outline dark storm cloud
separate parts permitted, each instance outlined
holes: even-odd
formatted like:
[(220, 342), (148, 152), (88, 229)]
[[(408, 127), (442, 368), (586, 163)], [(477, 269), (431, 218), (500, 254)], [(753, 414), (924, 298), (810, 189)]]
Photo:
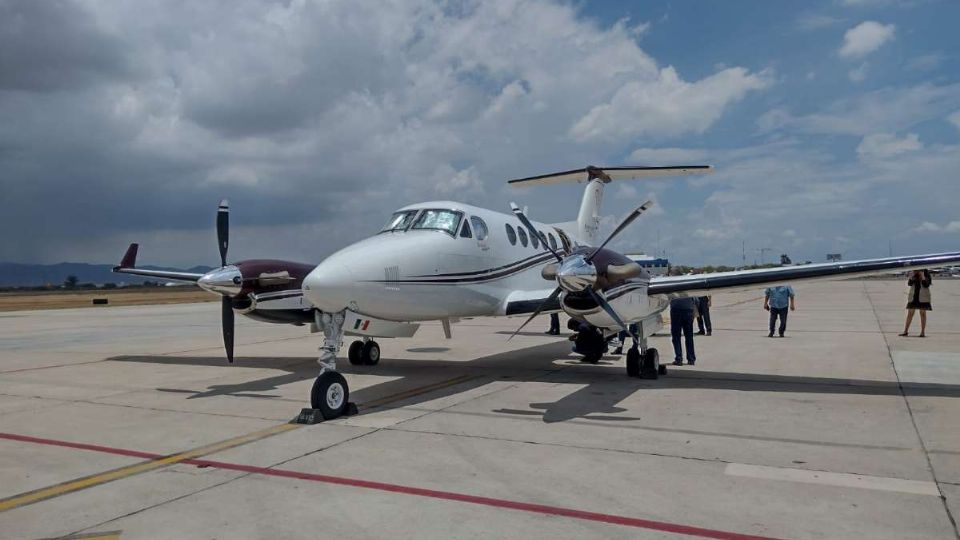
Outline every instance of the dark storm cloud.
[[(724, 69), (703, 81), (685, 81), (673, 70), (662, 70), (637, 44), (634, 30), (621, 24), (606, 29), (580, 18), (573, 7), (546, 2), (465, 2), (461, 10), (423, 0), (396, 3), (227, 1), (219, 2), (73, 2), (0, 0), (0, 185), (5, 211), (0, 213), (0, 228), (10, 232), (0, 245), (0, 261), (53, 262), (68, 259), (102, 262), (114, 259), (126, 241), (154, 241), (142, 251), (164, 265), (209, 262), (213, 210), (219, 198), (230, 198), (239, 228), (236, 256), (288, 256), (310, 260), (374, 231), (392, 209), (421, 199), (452, 199), (504, 209), (503, 180), (618, 156), (631, 147), (630, 140), (608, 142), (619, 133), (698, 133), (708, 128), (724, 110), (767, 79), (739, 68)], [(539, 194), (543, 219), (570, 220), (575, 204), (551, 205), (567, 193)], [(655, 96), (638, 111), (624, 105), (631, 95)], [(694, 106), (679, 107), (656, 96), (684, 95)]]
[(121, 79), (130, 77), (135, 69), (125, 56), (123, 42), (101, 30), (90, 15), (72, 3), (64, 1), (5, 0), (0, 5), (0, 90), (46, 91), (65, 90), (98, 83), (106, 79)]

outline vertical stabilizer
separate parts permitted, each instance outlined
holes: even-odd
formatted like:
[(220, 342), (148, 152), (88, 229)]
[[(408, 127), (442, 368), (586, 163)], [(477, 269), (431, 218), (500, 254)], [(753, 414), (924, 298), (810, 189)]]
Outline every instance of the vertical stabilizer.
[(586, 185), (577, 219), (577, 234), (580, 241), (588, 245), (595, 245), (599, 228), (600, 214), (604, 190), (604, 182), (599, 179), (593, 179)]

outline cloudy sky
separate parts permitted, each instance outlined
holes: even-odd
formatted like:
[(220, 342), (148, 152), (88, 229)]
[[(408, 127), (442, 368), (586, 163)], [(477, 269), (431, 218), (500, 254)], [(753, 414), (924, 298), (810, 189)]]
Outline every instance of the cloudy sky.
[(545, 221), (572, 220), (580, 200), (581, 186), (552, 186), (519, 191), (505, 186), (506, 179), (595, 164), (627, 165), (713, 164), (717, 172), (711, 176), (617, 183), (609, 189), (604, 208), (610, 223), (650, 196), (658, 210), (638, 221), (615, 247), (665, 252), (675, 263), (740, 263), (742, 242), (751, 263), (760, 247), (819, 262), (829, 251), (856, 258), (960, 249), (960, 39), (955, 30), (960, 4), (952, 0), (826, 0), (806, 2), (647, 1), (643, 2), (457, 1), (112, 1), (0, 0), (0, 192), (2, 196), (0, 262), (113, 262), (131, 241), (141, 242), (141, 262), (172, 265), (213, 264), (217, 259), (212, 220), (220, 197), (232, 204), (231, 258), (273, 257), (316, 262), (339, 247), (374, 233), (395, 207), (424, 200), (451, 199), (507, 210), (510, 200), (529, 206), (532, 217)]

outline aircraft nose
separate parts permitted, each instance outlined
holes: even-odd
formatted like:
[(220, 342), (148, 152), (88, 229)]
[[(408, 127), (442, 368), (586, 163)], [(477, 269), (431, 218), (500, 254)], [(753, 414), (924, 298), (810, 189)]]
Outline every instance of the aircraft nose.
[(346, 308), (351, 300), (350, 296), (353, 279), (349, 268), (340, 262), (327, 260), (323, 262), (307, 275), (303, 282), (303, 289), (304, 295), (314, 306), (323, 311), (330, 312), (336, 312)]

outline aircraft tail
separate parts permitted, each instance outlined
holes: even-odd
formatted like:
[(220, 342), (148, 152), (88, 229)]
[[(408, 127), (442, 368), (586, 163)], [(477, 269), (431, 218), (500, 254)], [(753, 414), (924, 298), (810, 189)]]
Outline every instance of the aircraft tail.
[(581, 202), (576, 224), (576, 229), (579, 240), (589, 245), (596, 245), (603, 196), (604, 186), (614, 180), (710, 173), (713, 167), (706, 165), (687, 166), (641, 167), (597, 167), (589, 166), (585, 168), (525, 178), (510, 180), (508, 184), (518, 186), (543, 185), (574, 182), (587, 184)]

